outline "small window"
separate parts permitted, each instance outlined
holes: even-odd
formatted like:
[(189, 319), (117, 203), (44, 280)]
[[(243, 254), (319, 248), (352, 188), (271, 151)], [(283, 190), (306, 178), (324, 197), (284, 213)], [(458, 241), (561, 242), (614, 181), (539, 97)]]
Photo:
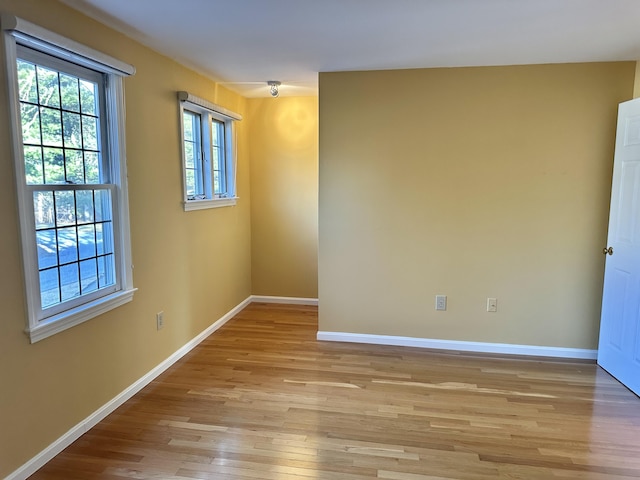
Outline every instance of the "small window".
[[(27, 330), (33, 343), (129, 301), (134, 292), (130, 267), (130, 249), (122, 119), (122, 73), (134, 73), (131, 67), (67, 40), (64, 49), (57, 46), (58, 36), (50, 33), (34, 38), (30, 24), (11, 17), (12, 23), (3, 18), (8, 71), (16, 82), (9, 82), (12, 101), (12, 132), (29, 318)], [(102, 63), (105, 59), (112, 64), (121, 65), (125, 72), (114, 72), (113, 67)], [(10, 31), (4, 24), (14, 25)]]
[(179, 92), (182, 133), (182, 145), (184, 188), (184, 207), (185, 211), (234, 205), (237, 201), (235, 179), (236, 159), (235, 130), (234, 123), (242, 118), (239, 115), (185, 92)]

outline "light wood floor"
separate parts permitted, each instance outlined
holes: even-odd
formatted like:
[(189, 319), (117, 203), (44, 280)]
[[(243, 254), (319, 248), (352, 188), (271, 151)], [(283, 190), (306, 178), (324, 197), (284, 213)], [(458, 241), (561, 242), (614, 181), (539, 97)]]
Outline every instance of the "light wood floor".
[(479, 479), (640, 479), (640, 400), (591, 362), (567, 362), (431, 352), (419, 349), (316, 342), (317, 310), (313, 307), (252, 304), (164, 374), (36, 473), (33, 479), (173, 479), (350, 480), (374, 478), (392, 480)]

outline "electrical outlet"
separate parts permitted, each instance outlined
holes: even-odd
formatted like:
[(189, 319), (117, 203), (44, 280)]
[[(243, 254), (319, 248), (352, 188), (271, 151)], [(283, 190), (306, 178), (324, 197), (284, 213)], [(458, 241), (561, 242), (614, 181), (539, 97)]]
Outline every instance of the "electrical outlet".
[(164, 313), (163, 311), (156, 313), (157, 329), (157, 330), (161, 330), (163, 328), (164, 324)]
[(446, 310), (447, 300), (447, 296), (445, 295), (436, 295), (435, 300), (435, 310), (444, 311)]
[(487, 298), (487, 312), (497, 312), (497, 299), (495, 298)]

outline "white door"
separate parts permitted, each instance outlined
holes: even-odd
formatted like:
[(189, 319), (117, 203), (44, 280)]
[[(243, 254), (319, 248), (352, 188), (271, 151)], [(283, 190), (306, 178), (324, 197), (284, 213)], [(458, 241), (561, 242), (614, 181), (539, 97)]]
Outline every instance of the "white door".
[(606, 260), (598, 358), (598, 364), (635, 393), (640, 396), (640, 98), (619, 105), (608, 236), (608, 244), (605, 249)]

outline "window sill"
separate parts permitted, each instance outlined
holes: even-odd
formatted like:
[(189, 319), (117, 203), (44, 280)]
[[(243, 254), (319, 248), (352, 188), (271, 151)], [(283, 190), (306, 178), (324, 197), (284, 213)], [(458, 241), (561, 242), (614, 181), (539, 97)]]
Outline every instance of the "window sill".
[(199, 200), (190, 200), (184, 202), (184, 211), (189, 211), (206, 209), (224, 207), (231, 206), (235, 206), (236, 202), (239, 197), (232, 197), (230, 198), (222, 198)]
[(93, 318), (127, 303), (133, 299), (134, 292), (138, 289), (133, 289), (120, 291), (85, 304), (51, 317), (41, 322), (36, 326), (26, 330), (32, 344)]

